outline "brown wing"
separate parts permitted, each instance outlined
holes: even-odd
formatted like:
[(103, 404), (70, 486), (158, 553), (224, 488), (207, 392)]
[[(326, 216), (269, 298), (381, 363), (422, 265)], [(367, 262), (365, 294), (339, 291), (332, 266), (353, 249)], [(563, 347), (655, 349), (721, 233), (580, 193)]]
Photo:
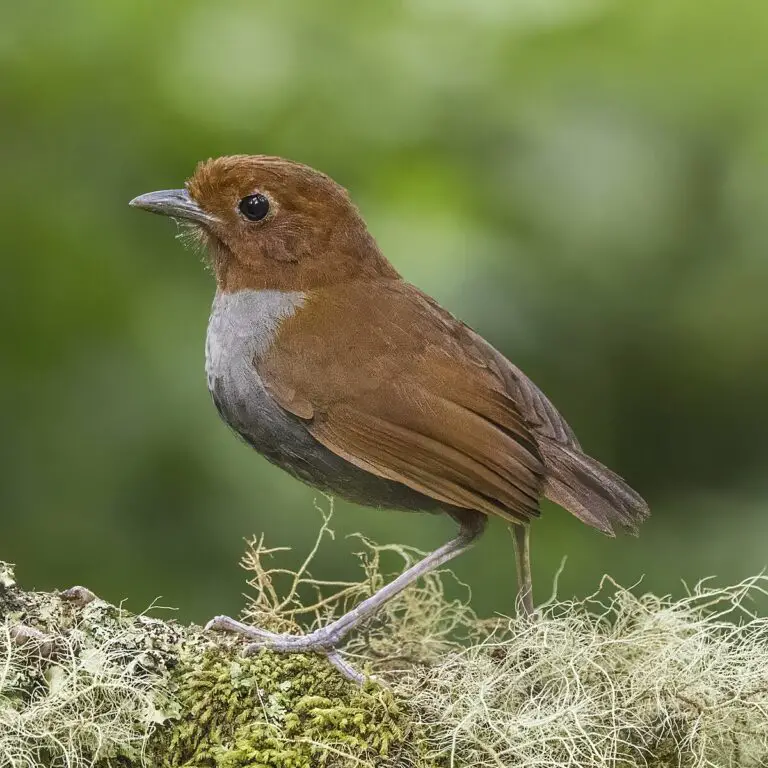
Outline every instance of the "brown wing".
[(595, 459), (584, 453), (572, 429), (542, 391), (520, 370), (471, 329), (466, 331), (479, 347), (485, 351), (495, 370), (504, 382), (505, 389), (518, 406), (539, 448), (546, 470), (546, 480), (543, 493), (547, 498), (559, 504), (585, 523), (612, 537), (616, 525), (636, 534), (639, 526), (650, 514), (648, 506), (644, 499), (628, 485), (624, 479)]
[(357, 466), (400, 483), (442, 502), (522, 522), (538, 514), (538, 501), (542, 491), (544, 469), (540, 453), (528, 426), (485, 350), (473, 340), (465, 327), (407, 283), (392, 281), (383, 284), (349, 283), (313, 291), (295, 315), (283, 322), (270, 352), (257, 363), (258, 371), (270, 393), (282, 407), (305, 420), (309, 431), (320, 443)]

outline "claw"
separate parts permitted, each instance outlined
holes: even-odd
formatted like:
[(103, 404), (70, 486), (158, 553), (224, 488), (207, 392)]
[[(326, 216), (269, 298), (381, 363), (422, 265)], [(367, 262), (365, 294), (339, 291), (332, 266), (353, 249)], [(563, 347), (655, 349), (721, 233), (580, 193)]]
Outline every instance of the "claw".
[(250, 638), (261, 639), (278, 638), (282, 636), (270, 632), (253, 627), (226, 616), (216, 616), (205, 625), (205, 631), (219, 631), (230, 632), (240, 634)]
[[(346, 678), (362, 686), (366, 678), (351, 665), (342, 658), (338, 652), (335, 651), (327, 654), (328, 661)], [(370, 678), (375, 680), (377, 678)]]

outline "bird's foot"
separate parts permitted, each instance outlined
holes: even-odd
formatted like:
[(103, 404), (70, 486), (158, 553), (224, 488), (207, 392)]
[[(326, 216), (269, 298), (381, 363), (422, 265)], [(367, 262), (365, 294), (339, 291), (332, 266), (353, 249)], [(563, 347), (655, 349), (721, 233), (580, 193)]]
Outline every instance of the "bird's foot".
[(285, 633), (275, 633), (251, 626), (226, 616), (216, 616), (206, 626), (207, 630), (227, 631), (242, 635), (254, 641), (246, 647), (246, 653), (251, 654), (263, 648), (285, 653), (317, 653), (326, 654), (335, 650), (341, 639), (329, 628), (322, 628), (307, 635), (296, 635)]
[(237, 633), (253, 640), (245, 647), (244, 654), (250, 655), (264, 648), (283, 653), (317, 653), (323, 655), (347, 678), (361, 684), (365, 678), (343, 659), (336, 648), (341, 639), (328, 628), (316, 630), (307, 635), (296, 635), (275, 633), (251, 626), (226, 616), (216, 616), (206, 625), (205, 629)]

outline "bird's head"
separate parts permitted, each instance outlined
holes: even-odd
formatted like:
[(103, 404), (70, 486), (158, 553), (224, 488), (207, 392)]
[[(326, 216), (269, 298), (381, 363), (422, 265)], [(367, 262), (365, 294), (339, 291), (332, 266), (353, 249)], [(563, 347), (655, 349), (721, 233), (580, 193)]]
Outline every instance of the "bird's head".
[(276, 157), (257, 155), (237, 155), (208, 160), (199, 164), (183, 189), (157, 191), (136, 197), (131, 206), (172, 217), (194, 228), (210, 255), (219, 286), (226, 291), (244, 288), (275, 288), (287, 290), (302, 290), (351, 279), (380, 276), (396, 277), (394, 270), (383, 257), (346, 190), (327, 176), (305, 165)]

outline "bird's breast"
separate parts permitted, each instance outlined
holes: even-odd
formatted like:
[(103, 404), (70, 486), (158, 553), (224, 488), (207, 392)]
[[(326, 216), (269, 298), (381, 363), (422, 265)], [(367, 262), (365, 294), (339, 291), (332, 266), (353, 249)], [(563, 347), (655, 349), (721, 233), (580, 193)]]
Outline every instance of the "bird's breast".
[(351, 464), (316, 441), (301, 420), (282, 409), (265, 389), (255, 364), (271, 348), (282, 322), (294, 314), (305, 302), (303, 293), (272, 290), (244, 290), (233, 293), (217, 293), (213, 303), (206, 340), (206, 368), (209, 391), (223, 420), (266, 458), (298, 478), (326, 492), (336, 494), (361, 504), (391, 508), (434, 511), (436, 502), (400, 484), (374, 475)]
[(294, 442), (306, 440), (306, 431), (278, 406), (266, 391), (254, 365), (269, 349), (275, 338), (281, 322), (291, 316), (304, 303), (303, 293), (272, 290), (244, 290), (232, 293), (218, 292), (213, 302), (206, 342), (206, 372), (209, 391), (223, 419), (258, 450), (272, 459), (274, 452), (292, 446)]

